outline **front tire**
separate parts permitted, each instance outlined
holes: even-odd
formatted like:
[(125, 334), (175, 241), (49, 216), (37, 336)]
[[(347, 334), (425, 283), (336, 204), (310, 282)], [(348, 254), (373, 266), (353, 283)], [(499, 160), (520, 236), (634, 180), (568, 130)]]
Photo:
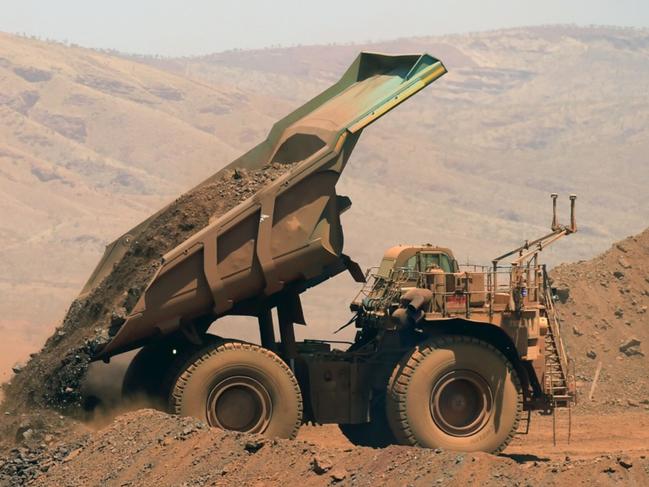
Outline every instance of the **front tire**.
[(170, 396), (170, 411), (183, 416), (192, 416), (204, 421), (212, 426), (230, 430), (262, 434), (269, 437), (295, 438), (302, 421), (302, 399), (299, 386), (292, 371), (275, 353), (253, 344), (231, 341), (204, 349), (193, 356), (175, 379)]
[(502, 451), (512, 439), (517, 429), (522, 409), (522, 394), (518, 377), (511, 364), (501, 352), (488, 343), (474, 338), (462, 336), (446, 336), (429, 340), (418, 345), (396, 366), (388, 384), (387, 413), (389, 423), (398, 441), (403, 444), (460, 451), (482, 451), (496, 453)]

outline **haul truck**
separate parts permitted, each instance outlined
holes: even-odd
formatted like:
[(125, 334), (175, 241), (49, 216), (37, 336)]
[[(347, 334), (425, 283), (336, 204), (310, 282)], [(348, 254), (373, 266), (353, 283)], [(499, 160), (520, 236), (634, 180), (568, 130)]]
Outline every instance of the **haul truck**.
[[(393, 56), (362, 52), (337, 83), (274, 125), (267, 139), (223, 170), (261, 169), (272, 163), (290, 164), (288, 171), (162, 257), (162, 263), (116, 335), (95, 356), (99, 360), (142, 347), (127, 370), (123, 388), (125, 395), (141, 391), (159, 397), (169, 412), (194, 416), (218, 428), (292, 438), (303, 422), (336, 423), (353, 442), (375, 446), (396, 443), (467, 450), (499, 451), (507, 445), (524, 410), (550, 410), (572, 403), (565, 353), (560, 341), (546, 273), (536, 257), (545, 244), (577, 229), (554, 224), (550, 235), (516, 249), (513, 260), (506, 269), (497, 258), (490, 269), (462, 269), (449, 249), (427, 246), (390, 248), (376, 272), (366, 275), (344, 252), (340, 214), (352, 205), (348, 197), (336, 195), (335, 186), (363, 129), (447, 72), (441, 61), (426, 54)], [(305, 324), (299, 294), (346, 270), (365, 287), (351, 306), (358, 331), (354, 344), (346, 351), (332, 350), (328, 341), (295, 341), (294, 324)], [(258, 319), (260, 345), (207, 334), (210, 325), (226, 315), (247, 315)], [(96, 288), (147, 224), (147, 220), (110, 245), (83, 292)], [(272, 309), (277, 308), (279, 336), (275, 337)]]

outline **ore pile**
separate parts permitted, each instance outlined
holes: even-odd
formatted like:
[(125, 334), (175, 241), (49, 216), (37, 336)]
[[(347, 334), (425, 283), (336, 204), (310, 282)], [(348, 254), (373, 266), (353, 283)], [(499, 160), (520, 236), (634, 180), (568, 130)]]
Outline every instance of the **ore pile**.
[(72, 303), (62, 324), (47, 341), (43, 349), (21, 368), (11, 382), (4, 386), (5, 397), (4, 410), (16, 411), (31, 407), (48, 407), (67, 413), (78, 412), (81, 400), (79, 387), (90, 360), (96, 350), (114, 334), (135, 304), (160, 264), (162, 256), (208, 224), (210, 219), (222, 215), (253, 195), (260, 189), (290, 169), (290, 165), (272, 164), (258, 170), (228, 170), (180, 197), (155, 216), (134, 238), (131, 246), (122, 259), (114, 265), (112, 272), (90, 293)]
[(649, 229), (642, 233), (614, 244), (609, 250), (592, 260), (559, 266), (551, 272), (555, 284), (559, 289), (559, 297), (562, 301), (557, 305), (561, 318), (562, 336), (575, 363), (580, 408), (599, 412), (618, 409), (649, 409), (649, 299)]
[(33, 447), (22, 446), (11, 450), (0, 466), (0, 485), (14, 487), (23, 486), (37, 479), (55, 465), (69, 462), (79, 454), (86, 440), (56, 445), (49, 445), (43, 442)]

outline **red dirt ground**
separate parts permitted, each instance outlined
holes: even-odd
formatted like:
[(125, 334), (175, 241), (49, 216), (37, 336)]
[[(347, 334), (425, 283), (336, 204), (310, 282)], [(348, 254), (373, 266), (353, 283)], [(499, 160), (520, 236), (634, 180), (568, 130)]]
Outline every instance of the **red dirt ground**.
[(86, 436), (84, 445), (70, 451), (64, 459), (50, 467), (34, 485), (65, 485), (69, 486), (106, 485), (112, 486), (141, 485), (171, 486), (234, 485), (274, 486), (287, 485), (458, 485), (613, 485), (649, 485), (649, 413), (625, 413), (605, 416), (585, 415), (575, 417), (572, 441), (567, 444), (565, 424), (561, 426), (558, 446), (552, 446), (552, 418), (534, 418), (530, 435), (519, 436), (503, 455), (495, 456), (482, 453), (463, 454), (396, 446), (378, 449), (350, 446), (334, 426), (304, 427), (297, 440), (271, 440), (207, 428), (195, 420), (174, 418), (155, 411), (144, 410), (122, 416), (106, 428)]

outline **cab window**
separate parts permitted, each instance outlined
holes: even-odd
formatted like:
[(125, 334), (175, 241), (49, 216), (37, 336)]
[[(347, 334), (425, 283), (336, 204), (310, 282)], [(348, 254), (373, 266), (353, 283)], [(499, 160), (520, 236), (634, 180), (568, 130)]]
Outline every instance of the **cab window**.
[(417, 264), (417, 255), (414, 255), (406, 261), (405, 266), (408, 270), (414, 271), (418, 271), (419, 270)]
[(440, 253), (420, 253), (421, 261), (421, 269), (425, 271), (426, 270), (432, 267), (437, 267), (441, 269), (446, 273), (451, 273), (455, 271), (452, 261), (446, 254)]
[(449, 258), (446, 254), (440, 254), (440, 266), (444, 271), (446, 273), (450, 273), (454, 272), (454, 270), (451, 262)]
[(440, 267), (440, 255), (432, 253), (420, 253), (421, 265), (421, 271), (425, 271), (433, 267)]

